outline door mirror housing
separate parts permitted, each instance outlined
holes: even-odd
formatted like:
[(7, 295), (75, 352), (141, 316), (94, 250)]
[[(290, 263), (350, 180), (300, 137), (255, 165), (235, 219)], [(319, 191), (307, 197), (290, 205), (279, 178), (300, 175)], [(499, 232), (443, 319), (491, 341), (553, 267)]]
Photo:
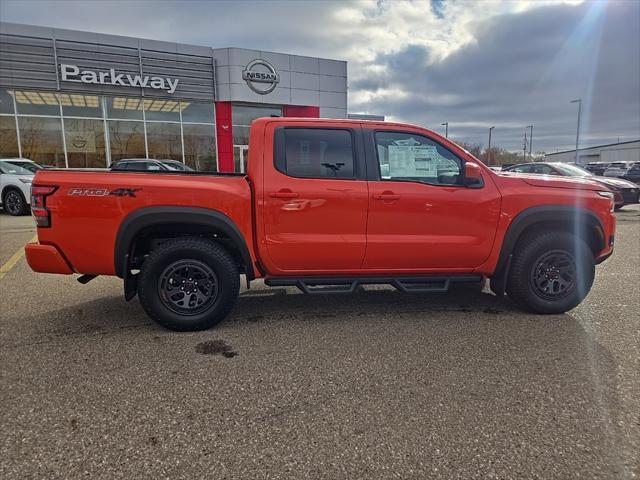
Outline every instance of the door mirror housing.
[(464, 183), (467, 187), (472, 188), (482, 188), (484, 184), (481, 169), (477, 163), (473, 162), (465, 162), (464, 169)]

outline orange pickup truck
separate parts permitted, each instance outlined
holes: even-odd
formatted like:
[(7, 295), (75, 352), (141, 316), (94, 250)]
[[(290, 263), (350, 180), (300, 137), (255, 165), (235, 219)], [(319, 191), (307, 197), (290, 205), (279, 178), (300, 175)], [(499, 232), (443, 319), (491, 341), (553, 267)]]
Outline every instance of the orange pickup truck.
[(406, 124), (325, 119), (261, 118), (251, 125), (247, 174), (58, 170), (39, 170), (32, 186), (32, 212), (38, 226), (38, 241), (25, 246), (28, 263), (35, 272), (82, 275), (77, 279), (83, 284), (98, 275), (116, 275), (124, 280), (124, 297), (131, 299), (137, 294), (148, 315), (166, 328), (185, 331), (209, 328), (224, 319), (237, 300), (241, 274), (250, 282), (261, 277), (268, 286), (296, 286), (306, 293), (352, 292), (361, 284), (389, 284), (406, 293), (445, 292), (453, 282), (479, 282), (488, 277), (496, 295), (506, 295), (527, 310), (540, 313), (559, 313), (573, 308), (583, 300), (592, 285), (596, 265), (613, 253), (615, 222), (612, 193), (603, 185), (586, 180), (516, 174), (496, 174), (454, 143), (426, 129)]

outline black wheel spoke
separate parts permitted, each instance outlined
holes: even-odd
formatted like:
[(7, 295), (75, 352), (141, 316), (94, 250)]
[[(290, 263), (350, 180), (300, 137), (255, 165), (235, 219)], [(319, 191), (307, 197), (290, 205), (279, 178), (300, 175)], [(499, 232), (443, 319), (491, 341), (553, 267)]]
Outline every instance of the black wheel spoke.
[(182, 315), (196, 315), (207, 309), (216, 299), (218, 295), (217, 278), (210, 266), (198, 260), (179, 260), (169, 265), (160, 276), (158, 286), (160, 298), (167, 308)]
[(575, 272), (576, 268), (574, 257), (569, 252), (562, 250), (553, 250), (542, 255), (538, 258), (531, 270), (530, 282), (537, 295), (544, 299), (551, 301), (561, 299), (572, 293), (575, 288), (576, 282)]

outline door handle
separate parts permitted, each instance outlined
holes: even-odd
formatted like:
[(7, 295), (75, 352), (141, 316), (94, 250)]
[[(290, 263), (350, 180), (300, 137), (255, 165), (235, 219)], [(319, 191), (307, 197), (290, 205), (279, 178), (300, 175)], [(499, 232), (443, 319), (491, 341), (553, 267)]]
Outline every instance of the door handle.
[(373, 199), (376, 200), (388, 201), (400, 199), (400, 195), (391, 193), (392, 192), (385, 192), (385, 193), (373, 195)]
[(288, 190), (280, 190), (282, 191), (273, 192), (269, 193), (269, 196), (273, 198), (284, 199), (291, 199), (296, 198), (300, 195), (298, 193), (292, 192)]

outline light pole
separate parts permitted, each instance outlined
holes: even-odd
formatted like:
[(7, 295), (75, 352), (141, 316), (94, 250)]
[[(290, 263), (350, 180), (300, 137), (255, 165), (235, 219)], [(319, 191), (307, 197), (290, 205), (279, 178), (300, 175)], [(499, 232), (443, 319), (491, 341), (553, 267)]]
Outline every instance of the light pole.
[(493, 126), (489, 128), (488, 148), (487, 151), (487, 165), (491, 165), (491, 144), (492, 130), (496, 127), (494, 126)]
[(575, 159), (575, 163), (578, 164), (578, 158), (579, 136), (580, 130), (581, 108), (581, 99), (576, 99), (569, 102), (572, 103), (578, 103), (578, 114), (577, 123), (576, 142)]
[(525, 127), (530, 129), (529, 146), (529, 153), (530, 161), (533, 161), (532, 156), (532, 145), (533, 129), (533, 125), (532, 125)]
[(441, 124), (441, 126), (445, 126), (445, 138), (448, 138), (448, 122), (445, 122)]

